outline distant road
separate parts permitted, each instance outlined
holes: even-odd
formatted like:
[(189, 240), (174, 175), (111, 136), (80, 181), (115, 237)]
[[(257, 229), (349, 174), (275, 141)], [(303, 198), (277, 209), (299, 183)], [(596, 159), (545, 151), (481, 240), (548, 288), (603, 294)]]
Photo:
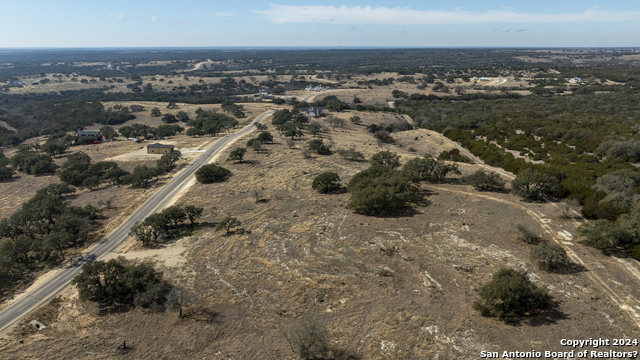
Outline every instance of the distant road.
[(254, 124), (261, 121), (265, 117), (273, 113), (273, 109), (260, 115), (252, 122), (244, 128), (235, 133), (223, 137), (214, 142), (204, 153), (189, 164), (153, 195), (126, 220), (110, 234), (82, 255), (84, 256), (61, 271), (41, 285), (31, 290), (15, 302), (3, 309), (0, 313), (0, 332), (4, 331), (29, 313), (45, 303), (69, 285), (71, 281), (81, 270), (83, 264), (103, 257), (112, 251), (127, 238), (130, 229), (137, 221), (141, 221), (165, 207), (192, 179), (196, 170), (210, 161), (213, 157), (217, 155), (228, 145), (241, 137), (254, 130)]

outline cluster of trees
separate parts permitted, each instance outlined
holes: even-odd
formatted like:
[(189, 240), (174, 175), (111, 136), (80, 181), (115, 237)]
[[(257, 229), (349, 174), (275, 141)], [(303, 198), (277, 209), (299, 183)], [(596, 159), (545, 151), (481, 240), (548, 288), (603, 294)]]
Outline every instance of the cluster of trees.
[(361, 214), (370, 215), (392, 214), (397, 213), (402, 211), (419, 200), (419, 192), (401, 173), (392, 167), (371, 165), (373, 166), (357, 174), (351, 179), (347, 185), (347, 189), (351, 196), (348, 208), (352, 209)]
[(421, 200), (418, 184), (423, 181), (440, 182), (450, 173), (460, 174), (457, 165), (438, 161), (430, 157), (416, 158), (409, 161), (399, 170), (400, 164), (400, 158), (397, 154), (385, 151), (374, 154), (369, 161), (372, 166), (356, 175), (347, 183), (347, 191), (352, 194), (348, 207), (359, 213), (369, 215), (392, 214), (400, 212)]
[(84, 264), (81, 273), (74, 278), (72, 282), (78, 290), (80, 299), (84, 301), (93, 301), (108, 305), (120, 305), (141, 307), (155, 311), (170, 311), (175, 308), (179, 308), (179, 317), (183, 318), (183, 308), (195, 302), (197, 298), (193, 292), (181, 286), (174, 286), (165, 279), (162, 272), (155, 270), (151, 263), (132, 264), (123, 257), (106, 261), (97, 261)]
[(130, 184), (137, 187), (143, 186), (147, 186), (149, 181), (171, 170), (180, 158), (180, 152), (175, 152), (164, 154), (157, 162), (155, 167), (148, 167), (145, 165), (139, 165), (135, 167), (132, 174), (118, 167), (117, 162), (107, 161), (103, 161), (91, 164), (91, 159), (88, 155), (82, 152), (76, 152), (67, 156), (67, 160), (56, 173), (60, 180), (70, 185), (86, 188), (93, 190), (99, 188), (102, 184), (106, 182), (112, 185), (126, 185)]
[(270, 132), (269, 132), (264, 131), (260, 132), (256, 138), (252, 138), (247, 141), (246, 146), (253, 149), (257, 152), (261, 150), (262, 150), (262, 144), (273, 142), (273, 137)]
[(311, 105), (316, 106), (324, 106), (328, 112), (338, 112), (346, 109), (350, 109), (350, 105), (347, 103), (340, 100), (334, 95), (329, 95), (320, 100), (316, 101)]
[(92, 189), (96, 189), (104, 182), (108, 182), (114, 185), (121, 184), (124, 178), (130, 174), (128, 172), (118, 167), (117, 163), (109, 161), (103, 161), (91, 164), (91, 158), (83, 152), (76, 152), (67, 156), (66, 161), (56, 173), (61, 181), (70, 185)]
[(155, 167), (149, 167), (145, 165), (139, 165), (134, 168), (132, 173), (125, 175), (122, 179), (122, 184), (126, 185), (130, 184), (135, 187), (146, 187), (153, 178), (157, 178), (161, 175), (169, 171), (174, 168), (176, 163), (180, 159), (181, 153), (176, 151), (171, 153), (163, 154), (157, 162)]
[[(17, 133), (11, 132), (0, 132), (0, 145), (9, 146), (14, 146), (29, 138), (45, 135), (55, 134), (61, 132), (77, 131), (95, 123), (110, 125), (120, 124), (124, 122), (136, 118), (126, 106), (118, 110), (105, 109), (102, 103), (95, 101), (76, 101), (63, 91), (61, 94), (44, 94), (4, 95), (0, 103), (0, 109), (8, 109), (12, 115), (8, 117), (0, 117), (1, 120), (5, 121), (13, 127), (17, 129)], [(66, 99), (61, 101), (61, 97)]]
[(367, 131), (373, 134), (375, 138), (385, 143), (393, 143), (394, 141), (390, 134), (393, 132), (399, 132), (411, 130), (414, 127), (404, 120), (400, 120), (390, 125), (382, 124), (371, 124), (367, 127)]
[(360, 172), (353, 177), (347, 185), (347, 190), (351, 195), (351, 199), (347, 207), (359, 213), (370, 215), (393, 214), (403, 211), (420, 200), (419, 183), (423, 181), (436, 182), (442, 182), (449, 173), (460, 174), (457, 164), (449, 164), (434, 159), (428, 156), (423, 158), (415, 158), (408, 161), (399, 171), (400, 163), (400, 158), (397, 154), (386, 151), (382, 151), (373, 155), (369, 161), (371, 165), (368, 169)]
[(167, 295), (170, 288), (163, 280), (162, 273), (157, 271), (148, 262), (137, 265), (129, 265), (124, 258), (120, 258), (107, 261), (96, 261), (84, 264), (81, 273), (74, 278), (72, 282), (78, 289), (80, 298), (84, 301), (91, 301), (111, 304), (115, 303), (129, 305), (145, 298), (157, 298), (157, 301), (163, 303), (163, 298)]
[(465, 156), (460, 154), (460, 150), (456, 148), (453, 149), (449, 151), (443, 150), (438, 156), (438, 160), (445, 160), (449, 161), (458, 162), (469, 163), (470, 159), (469, 158)]
[(238, 105), (234, 103), (235, 102), (228, 100), (226, 100), (222, 102), (221, 107), (224, 112), (231, 114), (235, 117), (238, 118), (243, 118), (245, 117), (244, 108), (242, 105)]
[(9, 158), (6, 157), (2, 151), (0, 151), (0, 182), (2, 181), (6, 181), (11, 179), (14, 173), (13, 169), (7, 166), (11, 163), (11, 162)]
[(43, 266), (53, 266), (65, 259), (65, 249), (87, 240), (89, 234), (92, 230), (92, 221), (98, 217), (99, 210), (91, 205), (83, 207), (72, 206), (65, 198), (70, 194), (75, 193), (76, 189), (66, 184), (58, 183), (39, 190), (31, 199), (24, 203), (20, 209), (7, 218), (0, 220), (0, 289), (4, 290), (14, 285), (19, 278)]
[(174, 205), (169, 207), (158, 213), (149, 216), (141, 222), (137, 222), (130, 230), (129, 235), (134, 237), (145, 246), (149, 246), (157, 242), (161, 236), (167, 236), (179, 229), (181, 224), (188, 219), (192, 227), (197, 218), (201, 217), (204, 209), (193, 205), (188, 205), (183, 207), (178, 205)]
[[(447, 175), (452, 174), (460, 175), (461, 174), (458, 168), (458, 165), (454, 163), (445, 163), (447, 162), (437, 160), (427, 155), (422, 158), (415, 158), (407, 162), (402, 169), (402, 174), (410, 181), (416, 184), (423, 181), (427, 181), (435, 183), (443, 182)], [(371, 159), (373, 160), (377, 154)]]
[(201, 136), (205, 135), (214, 136), (222, 132), (227, 131), (230, 129), (236, 128), (239, 123), (236, 119), (230, 116), (211, 111), (206, 111), (199, 108), (196, 111), (196, 119), (193, 119), (187, 122), (187, 125), (191, 127), (187, 130), (186, 135), (191, 136)]
[[(272, 117), (272, 125), (285, 136), (293, 138), (296, 137), (301, 137), (305, 134), (301, 131), (307, 129), (309, 122), (308, 117), (296, 110), (291, 111), (287, 109), (275, 111)], [(315, 135), (320, 131), (319, 127), (315, 125), (312, 130), (310, 127), (309, 131)]]
[[(143, 138), (151, 134), (157, 137), (164, 137), (173, 136), (177, 134), (182, 133), (185, 129), (177, 124), (170, 125), (166, 124), (165, 125), (161, 125), (155, 128), (150, 126), (136, 123), (129, 126), (125, 126), (121, 127), (118, 131), (122, 137), (129, 138), (137, 138), (141, 137)], [(113, 135), (115, 131), (111, 132), (110, 130), (106, 130), (109, 135)], [(100, 131), (106, 138), (105, 132)]]
[(38, 153), (36, 147), (21, 145), (18, 149), (10, 161), (11, 165), (14, 170), (22, 171), (31, 175), (37, 175), (54, 174), (56, 167), (51, 156), (47, 154)]
[(332, 143), (328, 141), (324, 141), (321, 139), (314, 139), (307, 142), (307, 150), (315, 152), (320, 155), (331, 155), (332, 153), (331, 149), (332, 147)]

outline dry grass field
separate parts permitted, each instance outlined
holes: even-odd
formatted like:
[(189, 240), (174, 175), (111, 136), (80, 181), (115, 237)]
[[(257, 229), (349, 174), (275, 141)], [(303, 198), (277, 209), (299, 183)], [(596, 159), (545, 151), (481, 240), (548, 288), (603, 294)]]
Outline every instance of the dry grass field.
[[(131, 259), (154, 259), (167, 276), (198, 291), (199, 301), (186, 309), (186, 319), (178, 319), (177, 314), (153, 313), (141, 310), (104, 312), (93, 304), (79, 301), (73, 288), (62, 295), (61, 299), (24, 320), (40, 319), (48, 327), (36, 333), (23, 325), (0, 343), (0, 351), (6, 358), (129, 359), (297, 359), (283, 334), (300, 320), (314, 318), (328, 327), (333, 354), (344, 359), (478, 359), (481, 350), (498, 351), (567, 350), (559, 345), (560, 338), (637, 338), (638, 325), (633, 306), (640, 297), (638, 279), (622, 261), (579, 244), (575, 235), (576, 220), (560, 218), (553, 203), (525, 203), (507, 193), (480, 193), (455, 177), (443, 184), (422, 184), (425, 202), (400, 217), (371, 217), (356, 214), (347, 208), (349, 193), (322, 195), (310, 189), (314, 177), (325, 171), (337, 172), (344, 184), (356, 173), (368, 167), (368, 163), (343, 160), (339, 155), (303, 157), (303, 150), (308, 134), (291, 149), (279, 133), (263, 153), (249, 150), (243, 163), (225, 162), (226, 156), (235, 146), (229, 148), (217, 161), (234, 173), (226, 183), (193, 185), (177, 202), (205, 208), (195, 234), (161, 246), (171, 255), (162, 257), (157, 250), (144, 250), (132, 242), (119, 249)], [(556, 304), (555, 310), (511, 326), (480, 315), (471, 308), (481, 286), (503, 267), (527, 270), (533, 282), (547, 287)], [(366, 124), (395, 121), (394, 114), (361, 114), (363, 125), (348, 124), (323, 135), (338, 149), (354, 146), (367, 157), (386, 148), (401, 155), (403, 163), (417, 155), (432, 154), (456, 146), (423, 129), (394, 134), (396, 145), (378, 145), (365, 129)], [(561, 243), (578, 263), (567, 273), (551, 274), (538, 270), (529, 260), (530, 245), (516, 239), (515, 224), (525, 224), (547, 241)], [(244, 229), (228, 236), (213, 231), (214, 225), (227, 216), (239, 217)], [(125, 340), (130, 350), (117, 356), (115, 350)], [(462, 165), (464, 174), (479, 169), (480, 164)], [(357, 113), (338, 114), (347, 118)]]

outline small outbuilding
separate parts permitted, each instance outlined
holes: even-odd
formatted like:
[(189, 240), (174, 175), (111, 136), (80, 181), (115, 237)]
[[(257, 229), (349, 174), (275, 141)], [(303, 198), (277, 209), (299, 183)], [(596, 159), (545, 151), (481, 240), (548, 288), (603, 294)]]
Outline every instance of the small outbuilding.
[(155, 143), (153, 144), (149, 144), (147, 147), (147, 153), (150, 154), (165, 154), (173, 152), (175, 147), (174, 145)]

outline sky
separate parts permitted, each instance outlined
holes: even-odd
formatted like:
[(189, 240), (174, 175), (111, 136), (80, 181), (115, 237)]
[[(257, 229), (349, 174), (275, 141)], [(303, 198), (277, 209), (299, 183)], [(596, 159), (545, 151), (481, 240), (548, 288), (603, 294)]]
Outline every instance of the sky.
[(77, 48), (112, 47), (221, 47), (238, 46), (261, 47), (281, 46), (320, 47), (578, 47), (640, 47), (640, 1), (539, 0), (535, 1), (468, 0), (456, 1), (385, 1), (347, 0), (339, 2), (328, 0), (322, 2), (275, 0), (271, 3), (262, 1), (209, 1), (197, 0), (165, 1), (119, 0), (103, 1), (81, 0), (0, 0), (0, 48), (67, 47)]

